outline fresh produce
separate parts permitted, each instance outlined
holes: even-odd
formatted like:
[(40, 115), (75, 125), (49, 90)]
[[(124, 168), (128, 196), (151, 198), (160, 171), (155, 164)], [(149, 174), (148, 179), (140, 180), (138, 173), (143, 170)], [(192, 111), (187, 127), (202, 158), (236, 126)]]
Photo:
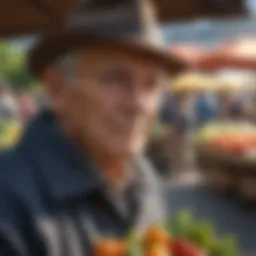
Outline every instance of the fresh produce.
[(101, 255), (108, 256), (120, 256), (125, 255), (125, 254), (127, 251), (127, 243), (124, 241), (120, 241), (110, 238), (105, 238), (107, 239), (102, 239), (100, 240), (94, 245), (93, 250), (93, 254), (96, 256), (103, 256)]
[(212, 223), (208, 222), (202, 222), (197, 225), (193, 227), (190, 231), (189, 236), (190, 239), (199, 246), (206, 249), (209, 249), (214, 245), (215, 237), (214, 227), (213, 227)]
[(239, 254), (237, 250), (236, 249), (236, 238), (235, 238), (231, 236), (223, 239), (216, 243), (214, 247), (213, 247), (209, 256), (239, 256)]
[(168, 245), (168, 244), (170, 241), (170, 236), (165, 229), (158, 226), (152, 226), (146, 231), (143, 237), (143, 242), (145, 247), (149, 247), (153, 244), (162, 245)]
[(169, 256), (170, 254), (170, 252), (168, 248), (161, 245), (155, 245), (147, 249), (145, 249), (145, 253), (144, 251), (143, 256)]
[(201, 250), (194, 244), (187, 240), (183, 239), (178, 239), (174, 241), (172, 246), (171, 249), (173, 255), (178, 256), (203, 256), (204, 254), (202, 250)]
[(214, 123), (207, 125), (201, 129), (197, 135), (197, 141), (199, 145), (207, 147), (214, 150), (219, 150), (225, 152), (233, 153), (234, 154), (243, 155), (256, 150), (256, 126), (251, 124), (243, 123), (236, 123), (228, 122), (230, 123), (224, 122), (222, 123)]
[(238, 252), (235, 238), (231, 237), (227, 237), (222, 239), (217, 238), (214, 226), (210, 223), (205, 221), (197, 222), (192, 213), (188, 211), (182, 211), (166, 221), (165, 225), (153, 225), (146, 230), (143, 234), (139, 234), (134, 231), (125, 239), (121, 240), (111, 238), (101, 239), (93, 246), (93, 252), (95, 256), (101, 255), (104, 256), (238, 256)]

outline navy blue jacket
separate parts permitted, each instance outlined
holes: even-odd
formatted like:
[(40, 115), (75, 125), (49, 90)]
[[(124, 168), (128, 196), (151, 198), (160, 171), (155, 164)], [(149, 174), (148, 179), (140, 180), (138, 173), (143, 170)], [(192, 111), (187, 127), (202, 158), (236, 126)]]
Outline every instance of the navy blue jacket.
[(91, 246), (100, 236), (125, 236), (133, 228), (142, 231), (150, 224), (162, 220), (165, 214), (165, 204), (159, 182), (147, 162), (141, 158), (135, 161), (134, 167), (138, 176), (127, 190), (125, 200), (130, 204), (125, 214), (120, 212), (114, 201), (105, 196), (102, 181), (99, 176), (99, 171), (62, 133), (51, 113), (46, 112), (40, 115), (32, 122), (19, 145), (14, 150), (0, 156), (0, 255), (15, 256), (42, 256), (72, 256), (91, 255)]

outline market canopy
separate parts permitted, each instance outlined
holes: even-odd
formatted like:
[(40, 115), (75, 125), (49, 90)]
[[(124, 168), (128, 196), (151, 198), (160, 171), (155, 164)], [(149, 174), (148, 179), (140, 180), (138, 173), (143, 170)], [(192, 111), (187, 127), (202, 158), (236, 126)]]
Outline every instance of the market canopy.
[(170, 49), (170, 53), (177, 56), (177, 57), (182, 59), (187, 63), (191, 65), (193, 65), (199, 61), (207, 54), (209, 54), (205, 50), (198, 46), (190, 44), (179, 44), (175, 45), (172, 45)]
[(251, 69), (255, 70), (256, 66), (256, 38), (245, 38), (226, 44), (213, 52), (203, 56), (194, 64), (199, 68), (208, 69), (228, 68), (243, 69)]
[(180, 93), (189, 92), (197, 92), (204, 91), (210, 89), (211, 84), (212, 80), (211, 76), (208, 75), (203, 73), (197, 72), (189, 72), (180, 75), (173, 80), (171, 84), (171, 90), (172, 92), (177, 93), (182, 92)]
[[(0, 37), (13, 36), (19, 35), (34, 34), (40, 33), (51, 30), (61, 25), (72, 7), (74, 7), (79, 0), (4, 0), (0, 2)], [(169, 1), (161, 0), (152, 0), (156, 5), (159, 16), (162, 21), (169, 21), (189, 19), (200, 17), (219, 17), (234, 15), (243, 15), (248, 14), (244, 0), (226, 0), (222, 1), (216, 0), (189, 0), (191, 1), (183, 0)], [(115, 4), (121, 1), (119, 0), (103, 0), (104, 3), (109, 4)], [(85, 0), (90, 4), (93, 2), (103, 1), (101, 0)]]
[(250, 92), (255, 92), (256, 75), (252, 72), (233, 72), (230, 70), (226, 70), (220, 72), (206, 73), (198, 71), (192, 71), (181, 74), (174, 78), (171, 83), (170, 91), (176, 93), (184, 93), (188, 92), (189, 93), (194, 92), (192, 93), (205, 92), (225, 92), (229, 93)]
[(227, 68), (234, 69), (245, 69), (256, 70), (256, 38), (243, 38), (225, 44), (218, 48), (211, 50), (204, 50), (197, 47), (193, 45), (179, 45), (171, 47), (170, 52), (185, 61), (193, 68), (205, 70), (211, 70)]

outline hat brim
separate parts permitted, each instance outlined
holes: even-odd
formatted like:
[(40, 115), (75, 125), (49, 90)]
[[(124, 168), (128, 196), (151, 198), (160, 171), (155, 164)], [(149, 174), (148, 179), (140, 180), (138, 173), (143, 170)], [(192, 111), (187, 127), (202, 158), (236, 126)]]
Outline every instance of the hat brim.
[(59, 57), (71, 51), (84, 47), (108, 47), (116, 50), (117, 51), (123, 51), (131, 53), (136, 56), (140, 55), (153, 60), (164, 67), (172, 74), (176, 74), (182, 71), (189, 66), (183, 61), (169, 52), (168, 51), (142, 40), (137, 39), (125, 40), (113, 37), (107, 37), (100, 35), (89, 34), (82, 31), (74, 31), (72, 32), (62, 32), (47, 36), (34, 47), (29, 54), (28, 59), (28, 67), (34, 76), (39, 77), (44, 69), (52, 64)]

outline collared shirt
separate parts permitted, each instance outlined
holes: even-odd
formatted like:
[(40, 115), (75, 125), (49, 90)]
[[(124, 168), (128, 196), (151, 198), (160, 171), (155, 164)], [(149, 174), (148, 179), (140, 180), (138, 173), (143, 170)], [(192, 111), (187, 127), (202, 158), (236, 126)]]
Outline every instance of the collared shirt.
[(101, 237), (110, 236), (123, 237), (134, 228), (140, 233), (150, 224), (163, 220), (165, 213), (165, 204), (163, 198), (162, 189), (154, 173), (147, 162), (141, 156), (134, 162), (133, 169), (136, 177), (121, 194), (117, 193), (113, 190), (108, 190), (103, 184), (99, 169), (75, 146), (67, 139), (58, 126), (53, 115), (49, 113), (44, 113), (33, 121), (19, 146), (15, 150), (0, 157), (0, 255), (39, 256), (74, 256), (91, 255), (92, 244)]

